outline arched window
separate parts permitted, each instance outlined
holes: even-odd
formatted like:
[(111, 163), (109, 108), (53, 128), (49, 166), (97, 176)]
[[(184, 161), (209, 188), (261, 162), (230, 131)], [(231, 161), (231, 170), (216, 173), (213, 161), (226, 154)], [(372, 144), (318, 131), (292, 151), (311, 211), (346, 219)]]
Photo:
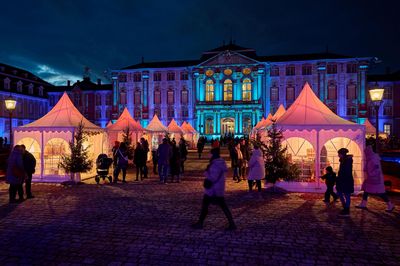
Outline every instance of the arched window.
[(213, 80), (210, 79), (206, 81), (206, 95), (205, 100), (208, 101), (214, 101), (214, 84)]
[(214, 132), (214, 130), (213, 126), (214, 122), (212, 118), (207, 118), (205, 125), (205, 134), (213, 134)]
[(18, 81), (17, 84), (17, 90), (18, 92), (22, 92), (22, 85), (23, 85), (22, 81)]
[(167, 104), (172, 105), (174, 104), (174, 91), (171, 89), (169, 89), (167, 93)]
[(232, 101), (233, 99), (232, 84), (232, 80), (228, 79), (227, 78), (224, 82), (224, 88), (223, 93), (224, 91), (223, 97), (224, 101)]
[(271, 86), (271, 92), (270, 90), (271, 96), (270, 94), (271, 101), (279, 101), (279, 88), (277, 86), (273, 86), (272, 88)]
[(293, 102), (295, 99), (295, 90), (293, 86), (292, 85), (288, 85), (288, 87), (286, 89), (286, 100), (289, 102)]
[(328, 86), (328, 95), (327, 99), (330, 100), (336, 100), (337, 98), (337, 88), (335, 83), (334, 82), (330, 82)]
[(161, 104), (161, 91), (158, 89), (157, 88), (154, 92), (154, 104)]
[(242, 100), (245, 101), (251, 101), (252, 93), (252, 87), (251, 80), (247, 78), (243, 80), (242, 89)]
[(246, 117), (243, 118), (242, 128), (242, 132), (245, 134), (250, 134), (252, 128), (251, 119), (252, 118)]
[(126, 104), (127, 102), (127, 97), (125, 89), (122, 89), (120, 92), (120, 104)]
[(181, 104), (188, 104), (188, 90), (184, 89), (182, 89), (181, 94)]
[(355, 100), (357, 98), (356, 85), (357, 84), (351, 83), (347, 85), (347, 99), (350, 100)]
[(141, 104), (141, 94), (140, 90), (135, 90), (134, 95), (134, 104), (136, 105)]

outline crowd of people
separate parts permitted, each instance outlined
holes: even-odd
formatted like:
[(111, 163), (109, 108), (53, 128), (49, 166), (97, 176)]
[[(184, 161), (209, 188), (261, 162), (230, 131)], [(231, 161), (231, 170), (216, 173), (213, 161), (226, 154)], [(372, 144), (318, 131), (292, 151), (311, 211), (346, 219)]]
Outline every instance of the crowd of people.
[[(158, 148), (153, 148), (151, 152), (153, 167), (153, 175), (159, 174), (160, 183), (166, 184), (168, 182), (180, 182), (180, 178), (184, 173), (184, 167), (188, 152), (187, 143), (184, 138), (180, 139), (178, 145), (174, 139), (164, 138)], [(147, 164), (150, 151), (148, 141), (142, 137), (133, 150), (130, 150), (126, 143), (116, 141), (114, 147), (112, 148), (114, 169), (113, 174), (113, 182), (116, 183), (119, 181), (119, 176), (122, 171), (122, 183), (126, 183), (126, 179), (127, 169), (129, 165), (129, 160), (132, 160), (136, 170), (136, 176), (135, 181), (139, 181), (148, 178), (148, 169)]]

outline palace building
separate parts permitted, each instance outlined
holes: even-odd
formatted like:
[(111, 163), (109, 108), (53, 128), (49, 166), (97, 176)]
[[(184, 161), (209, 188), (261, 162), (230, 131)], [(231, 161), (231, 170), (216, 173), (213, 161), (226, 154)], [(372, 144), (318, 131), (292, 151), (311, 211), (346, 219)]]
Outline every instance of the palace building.
[[(255, 124), (270, 113), (274, 113), (281, 104), (287, 109), (293, 103), (307, 81), (313, 90), (328, 107), (343, 118), (360, 123), (370, 116), (375, 117), (370, 111), (368, 91), (367, 74), (370, 65), (375, 63), (375, 57), (365, 57), (359, 58), (329, 53), (322, 53), (276, 56), (259, 56), (254, 49), (242, 47), (231, 43), (203, 53), (199, 60), (159, 62), (144, 62), (113, 71), (113, 102), (115, 117), (126, 107), (144, 127), (155, 113), (165, 125), (174, 118), (179, 124), (188, 120), (203, 135), (213, 138), (229, 133), (240, 136), (247, 135)], [(381, 123), (387, 125), (393, 125), (392, 117), (382, 116)]]

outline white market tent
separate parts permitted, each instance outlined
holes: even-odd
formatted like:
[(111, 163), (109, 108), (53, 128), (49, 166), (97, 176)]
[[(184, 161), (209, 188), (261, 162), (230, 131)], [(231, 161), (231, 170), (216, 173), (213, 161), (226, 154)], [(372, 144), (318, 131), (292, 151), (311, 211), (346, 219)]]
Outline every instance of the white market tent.
[(189, 143), (189, 147), (193, 149), (196, 148), (197, 142), (199, 137), (199, 133), (186, 121), (182, 123), (181, 127), (184, 132), (184, 136), (185, 140)]
[(125, 108), (115, 123), (110, 125), (107, 125), (107, 130), (109, 138), (109, 145), (113, 145), (115, 141), (119, 141), (122, 142), (123, 140), (124, 131), (126, 132), (129, 127), (129, 132), (131, 133), (132, 143), (136, 144), (142, 135), (144, 134), (145, 130), (138, 122), (133, 119), (129, 112), (127, 108), (125, 106)]
[(158, 146), (162, 141), (162, 140), (168, 132), (168, 128), (162, 124), (157, 115), (155, 114), (150, 122), (146, 128), (151, 136), (151, 141), (150, 143), (151, 147), (157, 148)]
[(70, 179), (70, 174), (64, 172), (58, 165), (61, 160), (61, 155), (70, 153), (69, 142), (73, 141), (73, 137), (78, 126), (82, 122), (84, 126), (84, 131), (90, 132), (86, 145), (89, 145), (89, 153), (90, 157), (93, 161), (93, 167), (90, 172), (82, 174), (82, 178), (94, 175), (95, 171), (95, 160), (99, 154), (107, 151), (107, 137), (104, 130), (92, 123), (83, 116), (72, 103), (68, 95), (64, 92), (57, 104), (45, 115), (41, 118), (31, 123), (14, 129), (14, 144), (24, 144), (27, 150), (31, 152), (35, 157), (37, 162), (36, 170), (33, 176), (33, 181), (52, 182), (62, 182)]
[(174, 119), (172, 119), (168, 126), (168, 131), (170, 135), (171, 140), (172, 139), (174, 138), (177, 144), (178, 143), (179, 143), (181, 136), (183, 136), (184, 132), (180, 126), (179, 128), (179, 126)]
[[(282, 145), (287, 145), (288, 152), (295, 163), (301, 166), (303, 175), (311, 176), (311, 180), (317, 181), (313, 187), (319, 188), (320, 184), (320, 176), (324, 168), (329, 165), (337, 172), (339, 168), (339, 160), (337, 152), (340, 148), (347, 148), (353, 156), (353, 173), (356, 189), (359, 189), (363, 180), (363, 158), (365, 142), (365, 126), (348, 121), (340, 117), (331, 111), (315, 94), (307, 82), (297, 99), (286, 112), (280, 117), (276, 123), (277, 127), (282, 129), (285, 141)], [(309, 187), (313, 186), (309, 183)]]

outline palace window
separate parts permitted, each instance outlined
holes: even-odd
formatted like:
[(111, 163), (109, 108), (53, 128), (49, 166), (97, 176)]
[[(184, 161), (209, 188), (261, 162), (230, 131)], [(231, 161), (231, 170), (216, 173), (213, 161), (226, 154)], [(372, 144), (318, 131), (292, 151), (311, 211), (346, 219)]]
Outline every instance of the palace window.
[(251, 123), (251, 119), (248, 117), (244, 117), (243, 120), (242, 132), (245, 134), (250, 134), (252, 127)]
[(392, 106), (386, 105), (384, 105), (383, 111), (383, 115), (386, 116), (391, 116), (392, 114)]
[(205, 100), (208, 101), (214, 101), (214, 84), (213, 80), (210, 79), (206, 81), (206, 91)]
[(188, 104), (188, 90), (184, 89), (181, 91), (181, 104)]
[(346, 112), (348, 116), (352, 116), (356, 115), (356, 107), (354, 106), (347, 106), (347, 112)]
[(188, 80), (188, 73), (186, 72), (181, 72), (180, 75), (180, 79), (183, 80)]
[(328, 64), (327, 67), (327, 74), (336, 74), (337, 72), (337, 65), (335, 64)]
[(18, 92), (22, 92), (22, 85), (23, 85), (22, 81), (18, 81), (17, 84), (17, 90)]
[(9, 90), (10, 90), (10, 79), (6, 78), (5, 80), (4, 78), (4, 89)]
[(33, 84), (30, 84), (28, 87), (28, 93), (32, 95), (33, 93), (33, 88), (34, 88)]
[(269, 75), (274, 76), (279, 76), (279, 67), (275, 66), (271, 67), (271, 74)]
[(207, 118), (205, 125), (205, 134), (213, 134), (214, 132), (214, 122), (212, 118)]
[(141, 103), (141, 91), (139, 90), (135, 90), (134, 95), (134, 104), (136, 105), (140, 105)]
[(356, 85), (352, 83), (347, 86), (347, 99), (350, 100), (355, 100), (357, 98), (356, 89)]
[(161, 72), (155, 72), (153, 75), (153, 80), (156, 81), (161, 81)]
[(39, 94), (39, 96), (43, 96), (43, 88), (41, 85), (38, 90)]
[(293, 65), (289, 65), (291, 66), (287, 66), (286, 69), (286, 76), (294, 76), (295, 74), (295, 66)]
[(279, 101), (279, 88), (277, 87), (271, 87), (271, 93), (270, 98), (271, 96), (271, 101)]
[(126, 104), (127, 102), (127, 96), (125, 90), (121, 90), (120, 95), (120, 104)]
[(302, 75), (312, 75), (312, 66), (310, 65), (303, 65), (302, 68)]
[(295, 99), (295, 91), (294, 87), (290, 86), (286, 88), (286, 100), (290, 102), (293, 102)]
[(392, 128), (391, 124), (389, 124), (385, 123), (384, 126), (384, 133), (389, 134), (387, 135), (391, 135), (391, 126)]
[(233, 97), (232, 84), (232, 80), (228, 79), (227, 78), (224, 82), (223, 97), (224, 101), (232, 101)]
[(346, 72), (349, 73), (357, 73), (357, 64), (351, 63), (349, 64), (347, 64), (346, 67)]
[(159, 119), (160, 117), (161, 119), (161, 109), (159, 108), (155, 108), (154, 111), (154, 115), (157, 115)]
[(175, 73), (173, 72), (168, 72), (167, 75), (167, 81), (174, 81), (175, 79)]
[(247, 78), (243, 80), (242, 89), (242, 100), (245, 101), (251, 101), (252, 95), (252, 87), (251, 80)]
[(330, 100), (336, 100), (337, 98), (337, 88), (335, 84), (331, 83), (330, 85), (329, 83), (328, 90), (328, 95), (327, 99)]
[(121, 82), (127, 82), (127, 77), (125, 73), (120, 73), (118, 77), (118, 81)]
[(385, 86), (384, 91), (383, 99), (392, 99), (392, 88), (390, 87), (386, 87)]
[(170, 105), (174, 104), (174, 91), (171, 89), (169, 89), (167, 93), (167, 104)]
[(112, 95), (110, 94), (105, 96), (107, 97), (105, 98), (106, 100), (106, 105), (112, 105)]
[(133, 77), (133, 81), (136, 82), (140, 82), (142, 77), (141, 78), (141, 73), (134, 73)]
[(157, 88), (154, 92), (154, 104), (161, 104), (161, 91), (158, 89)]
[(101, 94), (96, 94), (95, 98), (96, 100), (96, 105), (98, 106), (102, 105), (101, 100)]
[(167, 112), (168, 119), (169, 119), (173, 118), (175, 114), (174, 110), (174, 106), (169, 106)]

